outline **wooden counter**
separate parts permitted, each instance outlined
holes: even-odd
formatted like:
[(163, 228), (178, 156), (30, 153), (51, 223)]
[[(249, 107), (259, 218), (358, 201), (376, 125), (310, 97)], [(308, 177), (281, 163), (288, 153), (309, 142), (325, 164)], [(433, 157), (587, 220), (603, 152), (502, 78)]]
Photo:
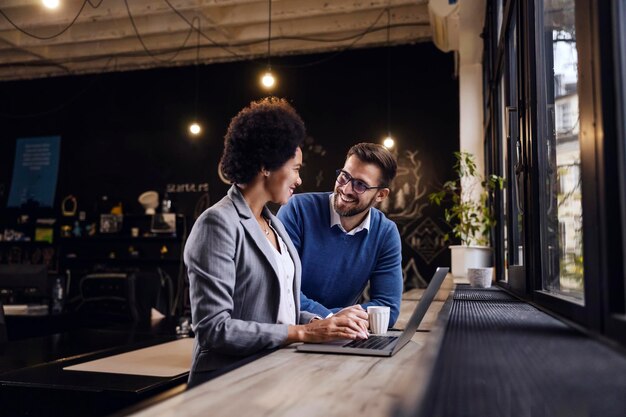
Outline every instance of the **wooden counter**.
[[(293, 345), (279, 350), (244, 366), (132, 415), (149, 417), (170, 416), (256, 416), (344, 416), (357, 415), (361, 417), (390, 415), (394, 407), (407, 400), (404, 394), (415, 393), (416, 384), (425, 385), (429, 371), (420, 368), (422, 347), (432, 337), (430, 331), (434, 326), (440, 311), (453, 286), (452, 278), (448, 276), (418, 331), (409, 343), (393, 357), (387, 358), (345, 355), (297, 353)], [(413, 290), (405, 294), (396, 328), (403, 328), (424, 290)]]

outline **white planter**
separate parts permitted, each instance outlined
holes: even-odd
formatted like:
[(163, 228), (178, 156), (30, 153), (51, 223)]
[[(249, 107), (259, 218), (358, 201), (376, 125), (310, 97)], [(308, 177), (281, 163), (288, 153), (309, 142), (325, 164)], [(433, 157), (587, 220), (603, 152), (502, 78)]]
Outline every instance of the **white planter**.
[(471, 267), (490, 267), (492, 260), (492, 248), (485, 246), (475, 246), (453, 245), (449, 247), (451, 251), (451, 271), (454, 277), (465, 278), (467, 273), (467, 269)]

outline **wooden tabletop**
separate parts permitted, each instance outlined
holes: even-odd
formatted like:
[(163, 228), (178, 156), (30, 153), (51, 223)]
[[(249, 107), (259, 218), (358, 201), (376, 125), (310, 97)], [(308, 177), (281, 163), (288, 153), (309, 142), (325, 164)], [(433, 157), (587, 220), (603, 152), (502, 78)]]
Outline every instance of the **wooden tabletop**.
[[(446, 298), (453, 286), (452, 278), (448, 276), (440, 292), (430, 307), (420, 328), (410, 342), (394, 356), (389, 358), (296, 352), (294, 345), (284, 348), (244, 366), (132, 415), (151, 417), (180, 416), (266, 416), (342, 416), (357, 415), (361, 417), (390, 415), (393, 406), (397, 405), (415, 384), (425, 384), (426, 376), (417, 369), (421, 350), (428, 338)], [(424, 290), (417, 289), (405, 293), (399, 319), (394, 328), (403, 328)]]

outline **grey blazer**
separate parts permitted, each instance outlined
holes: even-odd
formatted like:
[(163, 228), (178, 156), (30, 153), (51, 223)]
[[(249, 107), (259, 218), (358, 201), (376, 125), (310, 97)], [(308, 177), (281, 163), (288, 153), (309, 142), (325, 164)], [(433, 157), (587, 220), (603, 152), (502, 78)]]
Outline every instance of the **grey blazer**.
[[(260, 350), (278, 347), (286, 341), (288, 324), (276, 324), (280, 297), (279, 274), (270, 243), (262, 231), (238, 188), (234, 184), (224, 198), (201, 214), (192, 228), (184, 250), (184, 258), (190, 285), (190, 298), (192, 314), (192, 328), (196, 334), (191, 372), (201, 372), (222, 368)], [(300, 295), (301, 266), (298, 254), (281, 222), (265, 207), (263, 214), (270, 219), (274, 228), (285, 242), (295, 265), (293, 295)], [(297, 317), (300, 323), (308, 323), (314, 314), (300, 311), (299, 296), (294, 296)]]

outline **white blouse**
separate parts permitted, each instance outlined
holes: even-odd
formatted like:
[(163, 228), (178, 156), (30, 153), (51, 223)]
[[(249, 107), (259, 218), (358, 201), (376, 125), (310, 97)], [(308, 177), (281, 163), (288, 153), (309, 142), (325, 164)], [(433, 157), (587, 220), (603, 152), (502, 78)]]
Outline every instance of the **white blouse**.
[(270, 226), (273, 230), (280, 248), (280, 252), (271, 244), (276, 262), (278, 266), (280, 287), (280, 300), (277, 321), (280, 324), (285, 324), (296, 325), (296, 312), (294, 299), (293, 288), (295, 269), (294, 263), (288, 251), (287, 246), (275, 230), (270, 223)]

